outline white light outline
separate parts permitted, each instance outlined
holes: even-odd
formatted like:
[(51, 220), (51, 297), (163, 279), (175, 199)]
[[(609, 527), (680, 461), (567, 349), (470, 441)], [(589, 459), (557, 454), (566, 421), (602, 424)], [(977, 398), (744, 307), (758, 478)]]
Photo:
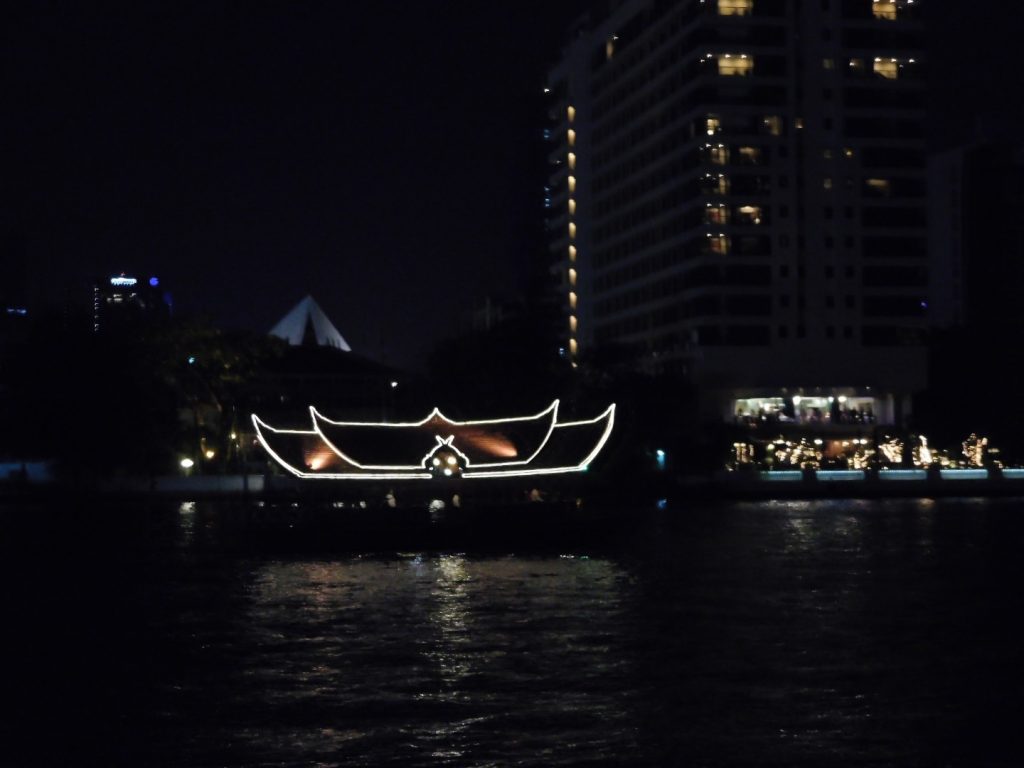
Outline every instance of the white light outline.
[(601, 450), (609, 438), (614, 425), (614, 417), (616, 406), (613, 402), (601, 415), (591, 419), (565, 423), (557, 425), (559, 427), (576, 426), (599, 423), (602, 419), (607, 419), (607, 424), (603, 433), (592, 451), (578, 465), (527, 470), (487, 472), (463, 472), (462, 477), (469, 479), (505, 476), (527, 476), (570, 473), (570, 472), (585, 471), (590, 463)]
[(281, 458), (269, 445), (262, 432), (262, 427), (276, 434), (291, 434), (320, 437), (318, 433), (314, 431), (277, 429), (262, 421), (256, 414), (252, 414), (252, 419), (256, 432), (257, 438), (267, 452), (283, 467), (297, 477), (305, 479), (333, 479), (337, 480), (358, 479), (382, 479), (393, 480), (416, 479), (432, 479), (431, 473), (417, 473), (312, 473), (300, 471)]
[[(270, 455), (282, 466), (297, 477), (307, 479), (435, 479), (429, 472), (414, 472), (408, 470), (401, 472), (323, 473), (310, 473), (300, 471), (286, 462), (270, 447), (261, 431), (261, 426), (276, 434), (293, 434), (318, 437), (333, 449), (319, 431), (275, 429), (261, 420), (255, 413), (251, 415), (258, 439)], [(592, 419), (556, 424), (556, 428), (599, 423), (603, 419), (607, 420), (605, 430), (593, 449), (579, 464), (557, 467), (506, 471), (462, 472), (460, 477), (468, 479), (503, 477), (516, 477), (561, 474), (584, 471), (603, 448), (613, 429), (616, 406), (613, 402), (602, 414)], [(436, 414), (450, 423), (463, 424), (496, 423), (506, 421), (519, 421), (532, 419), (547, 412), (550, 408), (533, 417), (521, 417), (473, 422), (450, 422), (435, 408), (425, 421), (412, 424), (396, 424), (362, 423), (361, 426), (420, 426)], [(452, 444), (454, 434), (445, 439), (435, 435), (438, 444), (425, 456), (421, 465), (409, 468), (413, 470), (421, 470), (433, 454), (444, 444), (465, 458), (468, 468), (468, 458)], [(546, 444), (554, 430), (553, 426), (544, 442)], [(328, 419), (323, 419), (330, 423), (345, 424), (345, 422), (332, 422)], [(356, 464), (340, 454), (345, 461)], [(557, 405), (557, 399), (552, 405)]]
[(468, 466), (469, 458), (463, 452), (453, 445), (455, 435), (451, 435), (447, 438), (443, 438), (436, 434), (434, 439), (438, 442), (434, 447), (424, 458), (422, 466), (429, 471), (431, 471), (428, 465), (431, 459), (435, 456), (437, 452), (443, 448), (449, 449), (459, 456)]
[[(527, 458), (501, 462), (489, 462), (477, 464), (476, 468), (490, 469), (506, 466), (525, 466), (534, 460), (541, 452), (549, 440), (557, 424), (559, 399), (555, 399), (546, 409), (531, 416), (468, 421), (457, 421), (449, 419), (436, 406), (426, 418), (418, 422), (393, 423), (383, 422), (352, 422), (336, 421), (326, 418), (311, 405), (309, 409), (315, 431), (329, 448), (345, 461), (363, 469), (378, 471), (411, 470), (421, 469), (436, 449), (436, 445), (417, 465), (384, 465), (362, 464), (338, 449), (322, 432), (317, 419), (336, 426), (419, 427), (437, 417), (447, 424), (455, 426), (472, 426), (512, 422), (534, 421), (547, 414), (551, 414), (548, 430), (537, 449)], [(467, 469), (471, 463), (468, 457), (460, 449), (459, 453), (465, 458)], [(435, 438), (440, 439), (440, 435), (435, 434)]]

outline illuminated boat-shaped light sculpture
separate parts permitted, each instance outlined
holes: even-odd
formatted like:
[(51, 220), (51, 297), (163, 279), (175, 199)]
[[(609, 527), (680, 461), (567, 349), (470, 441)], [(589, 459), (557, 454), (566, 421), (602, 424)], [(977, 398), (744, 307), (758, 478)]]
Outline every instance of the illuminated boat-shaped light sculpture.
[(370, 479), (494, 478), (498, 477), (559, 474), (586, 470), (608, 440), (614, 424), (615, 405), (610, 406), (598, 416), (590, 420), (558, 422), (558, 403), (556, 399), (548, 408), (532, 416), (473, 421), (454, 421), (435, 409), (419, 422), (351, 422), (330, 420), (310, 406), (312, 430), (274, 429), (255, 414), (251, 415), (258, 439), (270, 456), (286, 470), (299, 478), (345, 480)]

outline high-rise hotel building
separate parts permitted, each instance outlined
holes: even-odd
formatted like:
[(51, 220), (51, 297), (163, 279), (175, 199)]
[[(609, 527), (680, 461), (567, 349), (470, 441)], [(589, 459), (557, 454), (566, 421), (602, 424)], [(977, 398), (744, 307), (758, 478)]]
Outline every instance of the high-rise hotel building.
[(625, 0), (580, 19), (547, 85), (551, 168), (546, 191), (550, 251), (565, 315), (564, 354), (579, 365), (593, 349), (623, 345), (648, 369), (673, 371), (691, 378), (724, 415), (792, 410), (792, 399), (826, 409), (838, 398), (883, 420), (900, 420), (911, 393), (925, 385), (924, 331), (927, 326), (929, 273), (926, 224), (921, 0)]

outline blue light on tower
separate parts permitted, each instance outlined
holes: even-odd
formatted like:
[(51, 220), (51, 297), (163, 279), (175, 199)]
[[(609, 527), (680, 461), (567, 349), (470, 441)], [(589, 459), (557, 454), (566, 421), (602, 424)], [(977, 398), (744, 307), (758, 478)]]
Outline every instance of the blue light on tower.
[(152, 287), (157, 287), (159, 284), (159, 279), (154, 276), (149, 279), (149, 285)]
[(664, 450), (659, 449), (655, 452), (658, 469), (663, 471), (665, 468), (666, 454)]

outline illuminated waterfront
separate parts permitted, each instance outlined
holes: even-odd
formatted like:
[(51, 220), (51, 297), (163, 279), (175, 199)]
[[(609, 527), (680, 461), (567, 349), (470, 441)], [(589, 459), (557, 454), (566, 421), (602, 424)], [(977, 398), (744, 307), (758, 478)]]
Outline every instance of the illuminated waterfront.
[(196, 503), (146, 509), (5, 509), (6, 657), (13, 662), (7, 689), (19, 707), (3, 724), (14, 764), (195, 765), (678, 765), (1010, 765), (1018, 758), (1013, 732), (1021, 672), (1015, 626), (1022, 607), (1020, 549), (1024, 525), (1021, 500), (949, 500), (766, 502), (701, 507), (650, 519), (629, 539), (587, 549), (550, 549), (541, 542), (509, 552), (493, 546), (462, 552), (351, 552), (342, 541), (311, 535), (239, 539), (219, 524), (223, 509)]

